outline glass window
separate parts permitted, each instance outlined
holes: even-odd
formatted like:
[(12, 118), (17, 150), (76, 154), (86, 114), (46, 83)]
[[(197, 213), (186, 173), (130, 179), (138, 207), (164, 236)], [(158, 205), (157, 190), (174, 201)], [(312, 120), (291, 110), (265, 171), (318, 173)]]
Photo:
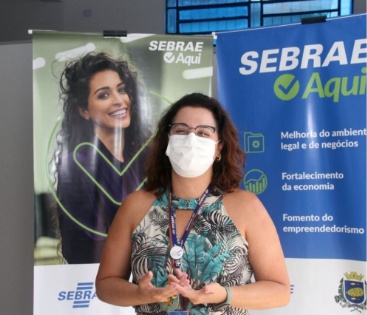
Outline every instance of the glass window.
[(314, 0), (304, 1), (249, 0), (166, 0), (166, 33), (171, 34), (206, 34), (218, 31), (226, 31), (243, 29), (253, 27), (267, 26), (300, 22), (302, 18), (321, 16), (326, 16), (327, 18), (352, 14), (352, 0), (328, 0), (316, 1)]

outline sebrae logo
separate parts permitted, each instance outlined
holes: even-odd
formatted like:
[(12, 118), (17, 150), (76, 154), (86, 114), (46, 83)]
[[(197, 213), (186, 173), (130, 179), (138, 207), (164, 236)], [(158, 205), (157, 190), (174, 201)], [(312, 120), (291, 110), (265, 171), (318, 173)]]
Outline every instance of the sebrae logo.
[(61, 301), (68, 301), (72, 302), (72, 308), (88, 308), (91, 300), (97, 297), (94, 288), (94, 283), (92, 282), (78, 282), (77, 286), (75, 291), (63, 291), (59, 292), (58, 296), (58, 300)]
[(204, 42), (195, 42), (191, 41), (187, 42), (181, 41), (151, 41), (149, 47), (149, 51), (157, 51), (164, 52), (163, 59), (165, 63), (172, 64), (183, 64), (188, 66), (202, 63), (201, 62), (201, 55), (203, 50)]
[[(313, 69), (309, 75), (305, 76), (306, 82), (302, 82), (294, 75), (290, 73), (281, 74), (274, 82), (273, 90), (276, 97), (284, 101), (288, 101), (293, 100), (297, 97), (302, 99), (306, 99), (312, 95), (321, 99), (330, 98), (334, 103), (338, 103), (342, 97), (348, 97), (366, 95), (367, 53), (367, 38), (355, 39), (351, 52), (349, 52), (347, 45), (342, 41), (333, 42), (330, 48), (320, 43), (312, 44), (301, 47), (296, 46), (265, 50), (261, 52), (255, 51), (248, 51), (242, 54), (240, 61), (241, 65), (238, 70), (240, 74), (245, 76), (257, 73), (287, 72), (297, 69)], [(326, 68), (334, 65), (338, 65), (344, 67), (347, 65), (361, 65), (360, 70), (341, 77), (328, 77), (322, 72), (316, 70)]]
[(364, 276), (353, 271), (349, 273), (346, 272), (340, 282), (338, 291), (338, 295), (335, 296), (335, 301), (343, 308), (347, 308), (351, 309), (351, 312), (357, 311), (362, 313), (362, 311), (367, 309), (366, 288), (367, 284), (365, 280), (363, 280)]

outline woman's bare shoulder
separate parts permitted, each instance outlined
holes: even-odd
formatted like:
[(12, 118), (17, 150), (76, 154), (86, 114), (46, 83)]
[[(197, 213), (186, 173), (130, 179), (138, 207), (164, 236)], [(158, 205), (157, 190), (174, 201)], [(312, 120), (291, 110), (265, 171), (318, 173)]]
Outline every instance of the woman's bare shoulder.
[(247, 231), (251, 226), (255, 226), (265, 218), (267, 221), (268, 214), (265, 208), (260, 200), (254, 193), (239, 189), (237, 189), (232, 192), (224, 195), (223, 202), (227, 212), (229, 215), (240, 229), (242, 231)]
[(255, 206), (261, 206), (261, 203), (257, 196), (253, 193), (245, 190), (239, 189), (235, 189), (235, 190), (231, 192), (224, 195), (224, 202), (232, 206), (232, 205), (236, 207), (241, 209), (248, 208), (252, 208)]
[(130, 226), (135, 227), (137, 226), (147, 213), (156, 199), (156, 195), (154, 193), (148, 192), (144, 190), (140, 190), (132, 193), (127, 196), (123, 201), (119, 208), (114, 220), (121, 223), (125, 222), (126, 223), (128, 222)]
[(146, 191), (147, 190), (140, 190), (129, 194), (124, 200), (122, 204), (122, 206), (128, 206), (132, 204), (133, 204), (138, 207), (142, 206), (143, 208), (147, 203), (149, 204), (153, 203), (156, 198), (156, 196), (154, 193)]

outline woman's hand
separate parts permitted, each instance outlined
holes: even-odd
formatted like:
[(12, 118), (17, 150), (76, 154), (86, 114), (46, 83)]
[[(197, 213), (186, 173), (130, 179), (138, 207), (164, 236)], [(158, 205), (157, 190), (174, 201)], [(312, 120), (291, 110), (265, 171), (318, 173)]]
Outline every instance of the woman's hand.
[(217, 283), (212, 283), (205, 285), (202, 289), (198, 290), (193, 290), (190, 285), (190, 289), (180, 286), (176, 289), (181, 295), (189, 299), (191, 303), (195, 305), (200, 304), (218, 304), (224, 302), (227, 298), (227, 293), (224, 287)]
[[(153, 301), (158, 303), (167, 301), (171, 298), (178, 295), (178, 291), (177, 289), (181, 284), (185, 285), (186, 283), (185, 279), (180, 280), (172, 275), (171, 276), (175, 278), (174, 281), (169, 281), (169, 283), (166, 287), (160, 288), (155, 287), (151, 282), (154, 274), (150, 271), (145, 275), (143, 276), (139, 282), (138, 287), (138, 291), (140, 296), (145, 297), (144, 300), (148, 300)], [(186, 277), (187, 279), (187, 274)]]
[(168, 285), (163, 288), (156, 288), (151, 282), (153, 275), (150, 270), (139, 282), (139, 294), (146, 296), (148, 300), (153, 300), (156, 302), (165, 302), (179, 294), (189, 299), (191, 303), (195, 305), (200, 304), (218, 304), (224, 302), (227, 298), (227, 293), (224, 287), (217, 283), (212, 283), (205, 285), (201, 290), (194, 290), (191, 286), (187, 274), (176, 268), (175, 274), (168, 274)]
[(168, 277), (168, 282), (169, 284), (173, 283), (177, 283), (180, 286), (186, 289), (191, 289), (190, 281), (189, 281), (187, 273), (182, 272), (180, 269), (175, 269), (175, 275), (173, 274), (169, 274)]

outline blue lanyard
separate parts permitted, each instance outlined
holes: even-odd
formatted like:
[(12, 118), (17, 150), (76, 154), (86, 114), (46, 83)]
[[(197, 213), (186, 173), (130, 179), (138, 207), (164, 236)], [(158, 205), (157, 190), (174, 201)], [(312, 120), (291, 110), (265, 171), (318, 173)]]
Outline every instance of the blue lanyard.
[[(171, 203), (172, 197), (172, 186), (170, 191), (168, 203), (169, 203), (170, 228), (170, 232), (171, 246), (176, 247), (183, 249), (186, 240), (189, 234), (193, 224), (199, 212), (199, 210), (204, 202), (210, 191), (210, 186), (209, 185), (200, 198), (194, 210), (186, 227), (180, 243), (178, 241), (176, 226), (176, 214), (173, 208)], [(174, 262), (175, 268), (181, 268), (181, 257), (177, 259), (171, 256)]]

